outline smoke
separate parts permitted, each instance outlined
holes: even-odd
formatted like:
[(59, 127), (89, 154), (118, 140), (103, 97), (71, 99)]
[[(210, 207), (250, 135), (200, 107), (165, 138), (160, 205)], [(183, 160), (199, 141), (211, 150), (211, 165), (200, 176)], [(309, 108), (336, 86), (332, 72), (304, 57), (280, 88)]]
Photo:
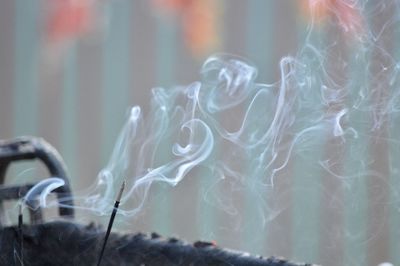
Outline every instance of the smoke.
[[(123, 198), (122, 202), (132, 202), (131, 208), (122, 212), (128, 216), (136, 214), (143, 205), (152, 182), (165, 182), (175, 187), (197, 167), (207, 168), (216, 182), (222, 184), (232, 182), (241, 189), (250, 188), (261, 202), (267, 202), (269, 189), (273, 189), (275, 177), (292, 159), (333, 141), (335, 150), (348, 150), (352, 155), (345, 158), (352, 167), (347, 174), (336, 172), (337, 159), (327, 151), (314, 160), (315, 166), (337, 178), (346, 179), (368, 175), (368, 161), (354, 152), (364, 153), (363, 141), (377, 132), (394, 126), (399, 107), (398, 72), (399, 66), (390, 47), (388, 36), (397, 33), (398, 13), (392, 14), (391, 18), (379, 28), (368, 27), (366, 20), (372, 21), (378, 14), (379, 5), (340, 1), (336, 3), (327, 1), (326, 13), (333, 12), (324, 24), (312, 20), (303, 45), (296, 55), (283, 57), (280, 62), (280, 81), (271, 84), (257, 83), (257, 68), (242, 58), (224, 54), (213, 55), (207, 59), (200, 70), (201, 80), (188, 85), (171, 88), (153, 88), (151, 110), (146, 116), (138, 106), (133, 107), (118, 139), (108, 165), (100, 172), (97, 185), (98, 194), (94, 194), (85, 203), (89, 208), (100, 211), (111, 206), (112, 200), (122, 180), (126, 179), (130, 186)], [(236, 213), (219, 195), (214, 195), (220, 208)], [(384, 141), (399, 144), (399, 139), (389, 138)], [(268, 209), (261, 212), (268, 216)], [(330, 37), (330, 33), (339, 35)]]
[(27, 206), (33, 210), (37, 210), (40, 206), (44, 208), (49, 207), (47, 203), (47, 198), (52, 191), (64, 185), (65, 185), (65, 181), (63, 179), (55, 177), (51, 177), (53, 178), (48, 178), (41, 181), (31, 188), (24, 197), (23, 200), (24, 205)]
[[(275, 175), (287, 165), (292, 156), (320, 144), (317, 140), (319, 136), (329, 139), (340, 139), (339, 146), (358, 138), (358, 132), (346, 122), (351, 114), (350, 108), (344, 105), (336, 110), (324, 112), (324, 108), (342, 101), (344, 88), (332, 88), (333, 83), (326, 72), (324, 58), (315, 47), (307, 46), (295, 57), (285, 57), (280, 62), (281, 81), (271, 84), (256, 83), (257, 69), (242, 59), (223, 54), (215, 55), (207, 59), (201, 70), (202, 80), (185, 87), (177, 87), (168, 89), (156, 88), (152, 90), (153, 99), (150, 112), (145, 118), (138, 106), (133, 107), (117, 142), (109, 163), (99, 174), (96, 200), (89, 198), (86, 203), (92, 209), (102, 211), (112, 205), (113, 196), (124, 178), (129, 182), (130, 188), (124, 195), (123, 202), (132, 201), (132, 208), (122, 212), (126, 215), (133, 215), (140, 211), (152, 182), (165, 182), (174, 187), (196, 167), (206, 167), (217, 183), (232, 182), (241, 189), (250, 188), (261, 202), (266, 200), (268, 190), (273, 188)], [(227, 207), (222, 197), (214, 195), (220, 208), (233, 214), (238, 213), (233, 206)], [(329, 159), (320, 157), (320, 163), (326, 171), (330, 171)], [(159, 154), (166, 153), (167, 160), (159, 160)], [(263, 215), (267, 215), (266, 210), (262, 210)], [(241, 167), (245, 161), (247, 167)]]
[[(113, 206), (113, 201), (123, 180), (127, 182), (120, 213), (132, 220), (141, 211), (151, 193), (151, 184), (161, 182), (175, 187), (200, 168), (212, 182), (203, 195), (204, 204), (210, 204), (237, 222), (225, 226), (236, 230), (248, 219), (254, 220), (258, 227), (264, 229), (288, 207), (270, 204), (278, 178), (291, 179), (300, 187), (292, 188), (295, 193), (305, 187), (304, 197), (320, 203), (320, 207), (328, 209), (328, 218), (341, 219), (340, 224), (331, 224), (332, 228), (323, 231), (326, 246), (322, 247), (327, 254), (336, 249), (334, 243), (348, 236), (350, 243), (368, 246), (382, 235), (389, 209), (394, 207), (398, 201), (399, 189), (391, 186), (391, 178), (399, 178), (395, 155), (399, 147), (398, 127), (400, 102), (398, 53), (394, 46), (399, 34), (399, 11), (397, 1), (370, 2), (356, 1), (319, 1), (323, 8), (318, 12), (314, 10), (303, 43), (296, 54), (280, 59), (280, 80), (272, 83), (257, 82), (257, 68), (242, 58), (231, 55), (217, 54), (208, 58), (200, 70), (200, 80), (187, 86), (152, 89), (151, 110), (144, 114), (139, 106), (132, 107), (107, 165), (99, 174), (95, 184), (86, 191), (77, 194), (77, 208), (91, 210), (97, 214), (108, 214)], [(257, 212), (251, 217), (246, 217), (246, 206), (237, 203), (236, 198), (245, 191), (249, 201)], [(365, 254), (353, 255), (358, 263), (366, 262)], [(319, 198), (306, 193), (317, 188), (322, 191)], [(361, 217), (369, 221), (353, 221)], [(326, 19), (316, 18), (317, 13)], [(366, 197), (371, 203), (366, 206)]]

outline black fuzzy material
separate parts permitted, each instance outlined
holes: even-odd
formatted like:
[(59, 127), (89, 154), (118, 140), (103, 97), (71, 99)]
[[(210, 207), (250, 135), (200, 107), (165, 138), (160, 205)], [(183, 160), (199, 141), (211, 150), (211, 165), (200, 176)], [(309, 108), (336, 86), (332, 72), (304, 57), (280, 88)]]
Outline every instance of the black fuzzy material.
[[(154, 233), (148, 236), (144, 234), (124, 235), (112, 233), (109, 238), (101, 266), (127, 265), (150, 266), (165, 266), (188, 265), (192, 266), (209, 265), (223, 266), (234, 265), (259, 266), (305, 266), (311, 264), (297, 264), (273, 257), (265, 258), (253, 256), (220, 248), (211, 243), (203, 242), (197, 242), (190, 244), (177, 239), (166, 239)], [(101, 229), (92, 225), (86, 226), (64, 221), (53, 222), (23, 227), (23, 265), (41, 266), (52, 265), (72, 265), (83, 266), (96, 265), (105, 232)], [(19, 233), (17, 227), (7, 227), (0, 230), (0, 265), (22, 265), (18, 260), (20, 250)]]

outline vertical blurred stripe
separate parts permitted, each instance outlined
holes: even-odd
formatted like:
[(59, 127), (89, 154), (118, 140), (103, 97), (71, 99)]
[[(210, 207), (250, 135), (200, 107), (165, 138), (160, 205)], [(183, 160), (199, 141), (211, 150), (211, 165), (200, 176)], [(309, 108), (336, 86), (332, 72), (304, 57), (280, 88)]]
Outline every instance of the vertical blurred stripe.
[[(39, 83), (39, 71), (40, 67), (39, 56), (40, 35), (39, 28), (39, 11), (41, 7), (40, 2), (33, 1), (15, 0), (15, 30), (14, 71), (14, 78), (12, 112), (13, 128), (12, 133), (12, 137), (27, 135), (32, 135), (34, 136), (38, 134), (38, 104), (40, 96)], [(21, 182), (19, 179), (23, 182), (27, 181), (28, 176), (33, 177), (37, 175), (37, 165), (33, 162), (25, 163), (22, 165), (18, 165), (11, 167), (7, 174), (8, 178), (8, 182)], [(28, 171), (23, 174), (25, 169), (36, 169), (33, 171)]]
[[(272, 24), (274, 3), (273, 1), (255, 0), (251, 0), (247, 2), (247, 13), (245, 17), (247, 25), (246, 32), (246, 56), (254, 64), (258, 71), (256, 82), (265, 83), (267, 77), (271, 78), (270, 67), (271, 69), (271, 56), (274, 49), (271, 37), (274, 29)], [(257, 254), (264, 254), (266, 250), (267, 234), (255, 235), (255, 232), (268, 232), (269, 221), (265, 225), (261, 213), (268, 211), (257, 208), (263, 205), (255, 190), (261, 184), (257, 184), (259, 177), (255, 176), (253, 162), (246, 162), (245, 168), (248, 173), (247, 178), (252, 179), (249, 183), (255, 182), (253, 185), (246, 187), (245, 196), (245, 200), (244, 229), (244, 240), (246, 250), (250, 251)], [(270, 216), (269, 212), (263, 215)], [(251, 160), (256, 160), (256, 158), (251, 158)], [(246, 219), (246, 217), (251, 217), (251, 219)], [(268, 179), (270, 177), (263, 177)]]
[(12, 88), (14, 84), (14, 66), (15, 64), (14, 59), (15, 55), (14, 51), (15, 47), (14, 18), (14, 6), (15, 8), (14, 0), (9, 0), (7, 1), (2, 1), (0, 11), (0, 34), (1, 38), (0, 61), (0, 135), (0, 139), (11, 138), (13, 134), (13, 121), (12, 117), (13, 109), (12, 97), (13, 92)]
[(158, 86), (167, 88), (175, 85), (176, 67), (176, 58), (177, 54), (176, 50), (177, 42), (177, 22), (175, 18), (169, 17), (168, 19), (162, 18), (157, 18), (157, 24), (156, 33), (157, 37), (156, 42), (156, 65), (157, 69), (155, 71), (156, 76), (156, 81)]
[[(400, 114), (397, 112), (393, 112), (390, 116), (389, 138), (390, 148), (390, 172), (391, 174), (389, 183), (390, 189), (390, 196), (389, 203), (390, 201), (389, 218), (389, 235), (390, 239), (389, 248), (389, 256), (391, 262), (400, 262), (400, 232), (399, 228), (400, 224), (400, 194), (399, 190), (400, 186), (400, 167), (399, 163), (400, 153), (400, 144), (399, 140), (400, 124)], [(395, 62), (400, 62), (400, 31), (398, 28), (393, 31), (394, 50), (393, 54)], [(392, 85), (392, 90), (393, 100), (396, 96), (398, 102), (400, 95), (395, 93), (400, 93), (395, 89), (400, 87), (400, 82), (397, 78), (397, 82)], [(396, 13), (400, 11), (399, 6), (396, 11)], [(395, 75), (399, 76), (398, 71)], [(398, 20), (396, 25), (399, 25)]]
[[(395, 47), (395, 39), (394, 32), (398, 29), (398, 25), (394, 24), (388, 25), (388, 21), (395, 21), (399, 15), (395, 13), (398, 3), (388, 2), (386, 6), (379, 15), (369, 19), (369, 24), (371, 32), (382, 32), (374, 41), (370, 51), (371, 55), (368, 68), (369, 80), (368, 88), (370, 92), (368, 103), (371, 108), (368, 113), (370, 117), (369, 124), (370, 128), (368, 140), (370, 161), (368, 174), (366, 180), (368, 188), (368, 222), (367, 226), (369, 239), (367, 243), (367, 248), (368, 261), (370, 265), (376, 265), (389, 259), (389, 214), (390, 206), (388, 206), (390, 191), (390, 148), (388, 140), (389, 134), (389, 115), (387, 110), (392, 110), (387, 106), (390, 104), (391, 82), (392, 77), (389, 71), (382, 71), (382, 69), (396, 69), (392, 57)], [(370, 10), (374, 10), (378, 7), (376, 3), (370, 2)]]
[[(175, 82), (176, 59), (177, 23), (172, 17), (160, 17), (157, 18), (156, 29), (155, 49), (156, 69), (154, 70), (155, 76), (154, 80), (157, 86), (165, 88), (167, 91)], [(162, 235), (171, 235), (174, 220), (172, 216), (172, 201), (170, 193), (170, 186), (165, 184), (161, 184), (156, 188), (157, 199), (152, 207), (152, 224)], [(160, 143), (159, 149), (161, 153), (157, 155), (157, 159), (164, 163), (167, 161), (171, 160), (171, 150), (172, 144), (170, 140), (165, 143)], [(158, 161), (154, 163), (158, 166)]]
[(396, 263), (400, 261), (400, 232), (399, 228), (400, 224), (400, 195), (399, 191), (400, 185), (400, 180), (399, 176), (400, 170), (399, 162), (400, 154), (400, 144), (398, 140), (400, 129), (400, 116), (397, 114), (393, 114), (391, 121), (392, 126), (391, 127), (390, 135), (389, 139), (390, 143), (390, 167), (391, 171), (390, 182), (390, 196), (389, 203), (390, 201), (389, 212), (389, 242), (389, 252), (390, 262)]
[[(362, 110), (358, 110), (354, 107), (350, 122), (352, 127), (358, 132), (358, 138), (353, 140), (355, 148), (348, 148), (344, 157), (344, 171), (343, 176), (349, 177), (342, 180), (343, 186), (343, 200), (344, 204), (343, 217), (344, 230), (343, 232), (345, 236), (344, 247), (343, 265), (366, 265), (366, 244), (368, 239), (367, 232), (367, 211), (368, 201), (366, 177), (367, 163), (370, 159), (368, 155), (368, 146), (367, 137), (369, 124), (365, 123), (368, 119), (367, 114)], [(368, 85), (368, 81), (364, 75), (365, 71), (365, 66), (369, 61), (369, 57), (368, 54), (355, 60), (354, 56), (350, 56), (353, 60), (349, 60), (350, 68), (352, 71), (349, 75), (347, 87), (350, 93), (348, 98), (349, 104), (355, 102), (360, 97), (359, 92), (359, 84), (363, 84), (366, 88)], [(349, 51), (349, 54), (354, 54), (358, 52), (359, 47), (354, 47), (354, 51)]]
[(99, 114), (102, 118), (102, 136), (101, 145), (102, 163), (105, 165), (111, 153), (119, 133), (128, 114), (128, 108), (132, 102), (131, 97), (133, 88), (131, 86), (131, 75), (133, 75), (131, 66), (130, 55), (132, 43), (131, 28), (131, 6), (133, 2), (129, 0), (120, 0), (116, 1), (108, 1), (105, 5), (105, 18), (108, 23), (104, 33), (103, 51), (102, 94), (102, 105)]
[[(309, 180), (310, 176), (299, 175), (302, 171), (301, 167), (306, 158), (294, 156), (292, 166), (292, 174), (291, 174), (293, 190), (292, 191), (292, 198), (293, 202), (292, 206), (291, 223), (291, 251), (290, 258), (294, 260), (305, 261), (315, 257), (315, 252), (307, 252), (307, 255), (302, 254), (309, 249), (309, 244), (304, 242), (308, 240), (307, 233), (309, 230), (303, 234), (300, 233), (303, 231), (302, 210), (298, 208), (304, 208), (308, 203), (304, 201), (309, 197), (308, 192), (303, 188), (305, 187), (303, 181)], [(302, 49), (307, 35), (306, 21), (299, 10), (296, 15), (296, 27), (297, 41), (299, 44), (299, 49)], [(315, 208), (315, 204), (310, 206)], [(315, 227), (315, 222), (313, 222), (313, 223)], [(308, 173), (309, 171), (304, 172)]]
[(13, 108), (14, 124), (13, 135), (17, 136), (22, 135), (35, 135), (37, 132), (38, 113), (39, 85), (38, 75), (40, 64), (38, 59), (40, 39), (39, 24), (39, 12), (41, 7), (40, 2), (36, 1), (15, 0), (15, 56)]
[[(224, 193), (220, 189), (221, 183), (219, 179), (220, 177), (215, 178), (215, 173), (212, 173), (213, 169), (205, 167), (201, 167), (195, 173), (196, 182), (195, 184), (198, 188), (197, 195), (196, 218), (195, 222), (197, 239), (208, 241), (219, 241), (219, 231), (218, 224), (224, 224), (226, 221), (218, 217), (218, 213), (223, 212), (223, 210), (213, 202), (215, 199), (215, 193)], [(222, 16), (214, 21), (219, 35), (218, 38), (221, 38), (221, 43), (226, 44), (221, 33), (225, 31), (227, 26)], [(226, 1), (220, 0), (221, 1), (216, 1), (215, 8), (220, 9), (213, 12), (219, 15), (223, 14), (226, 7)], [(213, 161), (217, 159), (222, 148), (218, 145), (214, 145), (213, 151), (207, 161)], [(196, 79), (199, 79), (202, 65), (197, 63), (198, 68), (196, 71)], [(209, 89), (205, 84), (200, 90), (205, 90)], [(219, 121), (218, 113), (216, 113), (214, 118)], [(210, 55), (204, 55), (203, 62)]]
[[(347, 143), (352, 140), (345, 140), (340, 137), (333, 137), (331, 130), (328, 134), (326, 142), (322, 145), (323, 153), (320, 161), (315, 163), (327, 163), (329, 170), (323, 169), (321, 177), (322, 187), (322, 191), (320, 200), (323, 204), (320, 211), (320, 231), (319, 243), (322, 248), (319, 255), (319, 262), (323, 265), (328, 265), (333, 261), (343, 261), (344, 247), (344, 206), (343, 199), (345, 186), (343, 184), (347, 178), (341, 178), (345, 170), (345, 157), (347, 153)], [(348, 70), (343, 65), (336, 63), (341, 60), (349, 62), (354, 51), (350, 51), (346, 43), (349, 37), (345, 35), (340, 27), (328, 27), (324, 30), (326, 41), (326, 46), (330, 47), (328, 56), (324, 57), (324, 71), (329, 77), (329, 79), (324, 79), (324, 85), (339, 94), (344, 91), (347, 92), (346, 97), (336, 97), (328, 103), (322, 104), (326, 117), (333, 116), (337, 116), (340, 111), (351, 105), (348, 100), (349, 90), (354, 90), (355, 88), (347, 85), (353, 80), (348, 75)], [(320, 88), (316, 87), (315, 92), (321, 94), (322, 98), (326, 97)], [(333, 81), (334, 85), (330, 85), (328, 81)], [(329, 55), (337, 56), (339, 60)], [(325, 47), (321, 46), (322, 52)], [(340, 120), (340, 124), (344, 123)]]
[(71, 44), (65, 56), (64, 65), (64, 75), (62, 91), (62, 107), (61, 105), (62, 113), (61, 146), (61, 153), (68, 167), (68, 172), (73, 184), (77, 184), (77, 179), (78, 175), (77, 168), (77, 161), (78, 157), (77, 150), (78, 137), (77, 126), (77, 116), (79, 109), (77, 102), (78, 94), (78, 72), (76, 44)]
[[(301, 261), (314, 262), (318, 263), (320, 247), (319, 246), (320, 210), (321, 205), (319, 200), (322, 192), (321, 181), (321, 177), (320, 168), (314, 164), (321, 156), (321, 151), (308, 151), (297, 157), (294, 163), (293, 178), (293, 217), (292, 224), (293, 240), (292, 255), (293, 259)], [(315, 142), (321, 143), (315, 147), (320, 147), (324, 142), (322, 136), (318, 136), (318, 138), (314, 138)]]
[(247, 2), (248, 7), (247, 12), (247, 26), (246, 30), (247, 34), (246, 42), (246, 55), (252, 63), (254, 63), (258, 70), (258, 82), (267, 82), (267, 79), (271, 79), (271, 67), (276, 68), (276, 66), (272, 66), (271, 63), (272, 54), (274, 50), (274, 44), (276, 44), (273, 40), (273, 34), (276, 26), (273, 24), (274, 19), (275, 1), (255, 0), (251, 0)]
[[(207, 171), (203, 168), (201, 171), (197, 172), (198, 188), (197, 210), (196, 221), (196, 232), (197, 238), (202, 240), (211, 241), (215, 240), (217, 228), (216, 223), (216, 214), (215, 212), (216, 208), (212, 205), (208, 203), (207, 199), (209, 190), (214, 189), (217, 183), (215, 179), (212, 178), (212, 175), (208, 175), (209, 171)], [(214, 160), (211, 157), (210, 160)]]
[[(346, 158), (346, 162), (344, 168), (344, 176), (351, 176), (347, 180), (343, 180), (344, 191), (344, 195), (343, 199), (344, 203), (344, 232), (345, 236), (343, 265), (365, 265), (366, 261), (366, 243), (368, 239), (367, 234), (367, 206), (368, 202), (366, 178), (365, 173), (366, 169), (359, 169), (352, 163), (352, 159), (361, 157), (361, 152), (352, 149), (347, 151)], [(365, 125), (361, 123), (357, 123), (357, 121), (365, 121), (365, 116), (362, 112), (353, 116), (352, 122), (353, 122), (352, 126), (359, 134), (359, 141), (358, 145), (366, 145), (363, 147), (367, 147), (367, 142), (365, 137), (365, 133), (368, 130)], [(369, 160), (368, 156), (363, 156), (365, 161)], [(362, 152), (366, 153), (366, 149)]]
[[(293, 195), (292, 234), (293, 240), (292, 253), (295, 260), (318, 263), (320, 258), (320, 251), (326, 249), (320, 247), (321, 213), (321, 194), (323, 192), (321, 167), (315, 163), (324, 156), (324, 151), (326, 143), (326, 137), (322, 135), (322, 131), (318, 130), (310, 133), (315, 135), (306, 134), (306, 138), (313, 138), (312, 142), (314, 146), (306, 147), (294, 157), (293, 170), (292, 174), (293, 178)], [(311, 35), (307, 36), (308, 33), (303, 23), (301, 31), (299, 29), (299, 37), (300, 49), (304, 48), (305, 42), (312, 42), (317, 50), (326, 46), (325, 37), (320, 30), (315, 30)], [(304, 62), (309, 68), (314, 68), (319, 71), (319, 65), (314, 62), (312, 58), (307, 63), (308, 57), (303, 55)], [(297, 113), (298, 120), (307, 116), (307, 114)], [(295, 132), (301, 132), (304, 125), (300, 125), (300, 129), (295, 129)], [(315, 102), (315, 106), (322, 106), (320, 102)], [(321, 88), (313, 87), (312, 90), (318, 91)], [(318, 101), (319, 97), (315, 97), (314, 100)], [(326, 112), (321, 108), (320, 113)]]

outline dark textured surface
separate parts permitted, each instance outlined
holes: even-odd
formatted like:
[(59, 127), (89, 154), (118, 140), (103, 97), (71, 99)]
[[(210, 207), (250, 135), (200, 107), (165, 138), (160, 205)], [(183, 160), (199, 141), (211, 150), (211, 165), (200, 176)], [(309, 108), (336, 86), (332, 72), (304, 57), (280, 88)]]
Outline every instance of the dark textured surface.
[[(298, 264), (272, 257), (268, 259), (222, 249), (209, 242), (197, 242), (189, 244), (177, 239), (165, 239), (154, 233), (148, 236), (143, 234), (127, 235), (121, 235), (113, 233), (110, 237), (101, 265), (145, 265), (149, 266), (156, 265), (193, 265), (213, 265), (284, 266), (303, 266), (311, 264)], [(24, 265), (86, 265), (95, 265), (97, 260), (105, 231), (92, 225), (86, 226), (60, 221), (43, 224), (23, 227), (23, 251)], [(0, 246), (0, 265), (20, 265), (17, 258), (20, 251), (20, 244), (18, 240), (18, 231), (16, 227), (9, 227), (1, 229)]]

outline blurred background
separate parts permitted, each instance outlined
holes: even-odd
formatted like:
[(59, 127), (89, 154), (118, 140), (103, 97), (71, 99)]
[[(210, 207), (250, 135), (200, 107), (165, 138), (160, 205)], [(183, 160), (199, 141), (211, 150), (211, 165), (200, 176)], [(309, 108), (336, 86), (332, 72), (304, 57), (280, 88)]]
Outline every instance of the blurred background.
[[(79, 191), (93, 184), (99, 171), (106, 165), (118, 135), (132, 106), (140, 105), (146, 113), (149, 107), (152, 88), (186, 85), (201, 78), (199, 72), (204, 61), (211, 53), (222, 52), (242, 56), (252, 62), (258, 69), (257, 83), (272, 83), (280, 80), (279, 60), (285, 55), (296, 55), (307, 39), (313, 19), (315, 28), (331, 10), (342, 15), (338, 22), (346, 26), (355, 16), (352, 6), (336, 4), (341, 1), (321, 1), (317, 16), (312, 17), (308, 4), (319, 1), (271, 0), (136, 0), (43, 0), (37, 1), (5, 0), (0, 2), (0, 139), (6, 139), (24, 135), (41, 136), (56, 147), (67, 163), (73, 191)], [(178, 236), (191, 241), (198, 239), (216, 240), (219, 245), (266, 256), (274, 255), (325, 265), (374, 265), (386, 261), (400, 263), (400, 234), (397, 228), (400, 223), (397, 189), (390, 189), (398, 183), (398, 168), (390, 168), (390, 177), (385, 175), (383, 183), (372, 183), (365, 178), (355, 190), (337, 193), (343, 184), (337, 180), (324, 182), (316, 171), (311, 173), (315, 178), (300, 183), (296, 173), (303, 173), (300, 165), (280, 174), (287, 177), (277, 183), (274, 193), (279, 212), (264, 226), (253, 226), (258, 221), (243, 221), (237, 231), (227, 226), (226, 217), (211, 207), (202, 207), (202, 191), (195, 179), (188, 179), (178, 185), (173, 194), (161, 184), (156, 184), (149, 197), (146, 207), (134, 223), (125, 222), (119, 225), (123, 230), (138, 231), (155, 231), (167, 236)], [(33, 170), (30, 163), (10, 170), (8, 182), (20, 182), (39, 174)], [(381, 1), (387, 3), (369, 9), (375, 12), (379, 7), (382, 17), (398, 17), (397, 1)], [(395, 44), (399, 39), (398, 32), (381, 27), (392, 50), (397, 52)], [(398, 160), (398, 151), (389, 152), (390, 147), (387, 142), (377, 155), (386, 154), (387, 160)], [(329, 39), (333, 44), (338, 32), (321, 30), (319, 40)], [(94, 220), (104, 223), (109, 219), (81, 215), (80, 221)], [(367, 21), (367, 25), (386, 24), (378, 20)], [(371, 196), (367, 186), (378, 186)], [(307, 158), (302, 158), (301, 164), (307, 165)], [(377, 169), (381, 169), (385, 163), (378, 163)], [(399, 149), (398, 136), (394, 142)], [(334, 190), (336, 197), (328, 197)], [(377, 204), (369, 203), (373, 198)], [(352, 3), (364, 1), (346, 1)], [(251, 214), (251, 203), (248, 207)]]

